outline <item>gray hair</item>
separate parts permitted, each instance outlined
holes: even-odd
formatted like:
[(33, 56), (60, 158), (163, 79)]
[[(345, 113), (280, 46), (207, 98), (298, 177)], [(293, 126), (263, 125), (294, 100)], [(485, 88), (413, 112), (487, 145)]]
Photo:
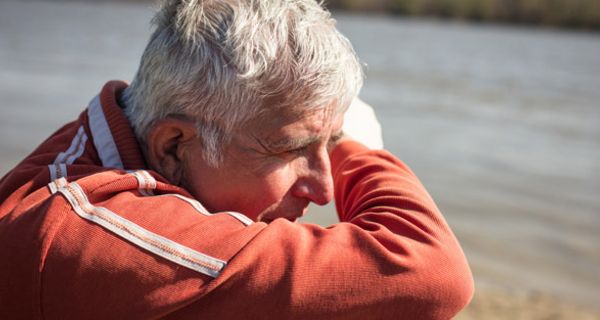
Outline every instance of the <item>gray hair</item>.
[(137, 73), (131, 84), (124, 92), (121, 100), (125, 107), (125, 112), (142, 144), (149, 128), (157, 121), (173, 115), (182, 115), (195, 119), (204, 148), (204, 160), (216, 167), (222, 160), (222, 146), (230, 141), (233, 130), (261, 114), (281, 107), (298, 111), (326, 107), (343, 113), (362, 86), (362, 69), (349, 41), (335, 29), (335, 22), (321, 4), (310, 0), (165, 0), (154, 18), (155, 29), (145, 50)]

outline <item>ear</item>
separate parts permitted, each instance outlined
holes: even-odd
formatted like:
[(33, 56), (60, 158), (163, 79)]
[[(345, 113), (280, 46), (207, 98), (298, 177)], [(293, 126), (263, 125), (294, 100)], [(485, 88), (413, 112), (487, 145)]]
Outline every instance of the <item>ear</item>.
[(175, 185), (180, 185), (186, 168), (185, 159), (186, 153), (191, 151), (195, 143), (200, 143), (197, 134), (197, 130), (193, 121), (185, 119), (171, 118), (167, 118), (159, 121), (151, 127), (146, 136), (146, 148), (145, 152), (146, 160), (151, 169), (155, 170)]

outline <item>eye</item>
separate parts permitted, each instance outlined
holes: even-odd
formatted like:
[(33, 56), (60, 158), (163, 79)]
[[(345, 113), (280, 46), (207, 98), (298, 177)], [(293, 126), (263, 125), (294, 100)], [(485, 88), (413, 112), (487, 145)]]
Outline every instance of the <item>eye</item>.
[(282, 152), (282, 154), (295, 155), (299, 155), (303, 153), (307, 150), (308, 147), (307, 146), (303, 146), (301, 147), (300, 147), (289, 150)]

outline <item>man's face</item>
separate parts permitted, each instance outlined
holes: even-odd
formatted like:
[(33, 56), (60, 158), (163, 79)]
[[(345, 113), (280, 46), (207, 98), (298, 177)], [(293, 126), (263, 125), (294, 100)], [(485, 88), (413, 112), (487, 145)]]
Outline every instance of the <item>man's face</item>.
[(333, 185), (327, 145), (341, 136), (342, 116), (332, 116), (330, 110), (320, 109), (298, 115), (274, 114), (265, 115), (251, 122), (233, 134), (232, 142), (224, 148), (224, 160), (218, 168), (210, 167), (201, 156), (202, 148), (200, 142), (195, 144), (186, 160), (185, 176), (187, 189), (211, 212), (234, 211), (242, 213), (254, 220), (268, 222), (280, 217), (294, 221), (305, 213), (310, 201), (323, 206), (333, 199)]

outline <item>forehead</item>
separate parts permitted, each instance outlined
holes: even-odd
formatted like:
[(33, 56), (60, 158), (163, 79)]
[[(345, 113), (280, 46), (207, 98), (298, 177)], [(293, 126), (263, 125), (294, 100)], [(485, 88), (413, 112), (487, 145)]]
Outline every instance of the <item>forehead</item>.
[(299, 111), (280, 110), (274, 110), (265, 113), (248, 123), (248, 129), (251, 129), (255, 135), (294, 135), (298, 134), (327, 135), (330, 131), (335, 130), (338, 125), (341, 126), (341, 116), (335, 114), (331, 108), (315, 108), (315, 109)]

